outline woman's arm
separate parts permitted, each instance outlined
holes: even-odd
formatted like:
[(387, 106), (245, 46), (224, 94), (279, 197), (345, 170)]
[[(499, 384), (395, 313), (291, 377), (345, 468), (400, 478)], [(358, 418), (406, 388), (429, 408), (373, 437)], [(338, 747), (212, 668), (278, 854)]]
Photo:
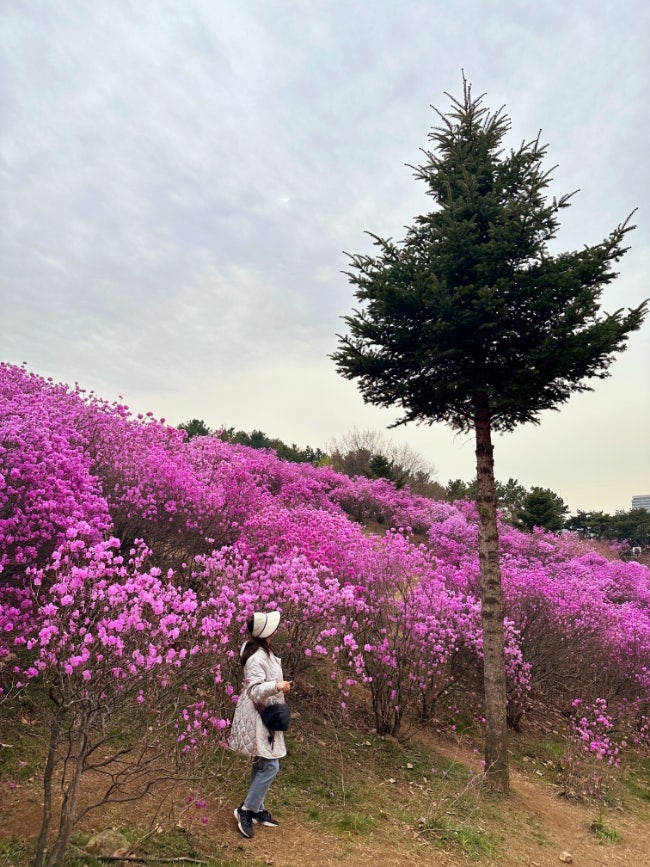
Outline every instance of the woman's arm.
[(272, 679), (267, 681), (267, 674), (261, 660), (260, 655), (263, 651), (259, 651), (250, 657), (245, 666), (245, 673), (248, 683), (247, 688), (253, 702), (257, 704), (265, 704), (272, 697), (280, 692), (287, 692), (286, 687), (287, 681)]

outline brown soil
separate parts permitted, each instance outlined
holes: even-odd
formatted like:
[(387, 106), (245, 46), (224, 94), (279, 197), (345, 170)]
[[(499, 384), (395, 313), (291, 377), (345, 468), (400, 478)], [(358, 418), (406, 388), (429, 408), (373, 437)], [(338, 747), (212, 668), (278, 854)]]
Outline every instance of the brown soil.
[[(244, 840), (237, 831), (232, 813), (234, 803), (212, 801), (208, 806), (209, 823), (201, 826), (190, 811), (180, 818), (180, 825), (189, 818), (194, 820), (187, 829), (192, 835), (197, 848), (204, 856), (242, 865), (272, 865), (276, 867), (326, 867), (330, 865), (382, 865), (386, 867), (429, 864), (444, 867), (466, 867), (470, 861), (457, 851), (451, 852), (432, 845), (426, 834), (386, 814), (379, 816), (375, 830), (368, 837), (331, 831), (297, 813), (280, 812), (281, 828), (258, 827), (253, 840)], [(512, 793), (499, 806), (501, 831), (485, 828), (493, 835), (504, 834), (503, 828), (519, 829), (500, 841), (501, 854), (497, 858), (480, 857), (480, 864), (504, 867), (560, 865), (561, 856), (569, 852), (576, 867), (598, 867), (604, 865), (650, 866), (650, 805), (638, 800), (626, 811), (607, 811), (603, 821), (620, 835), (616, 842), (599, 842), (589, 827), (596, 814), (594, 807), (578, 804), (559, 797), (557, 788), (536, 777), (514, 770), (511, 775)], [(0, 800), (0, 837), (27, 840), (36, 838), (40, 824), (41, 802), (37, 781), (27, 781), (10, 790), (3, 782)], [(158, 798), (145, 799), (122, 807), (112, 806), (92, 815), (84, 829), (95, 830), (126, 824), (144, 829), (151, 827)], [(442, 740), (422, 732), (419, 736), (443, 756), (478, 771), (477, 755), (462, 744)], [(396, 797), (407, 798), (408, 792), (395, 790)], [(0, 857), (0, 865), (10, 867), (11, 862)]]
[[(504, 804), (503, 810), (509, 826), (521, 828), (520, 833), (510, 836), (498, 859), (482, 862), (510, 867), (517, 865), (533, 865), (537, 867), (561, 864), (560, 855), (566, 852), (571, 855), (573, 864), (588, 867), (600, 865), (627, 865), (631, 867), (650, 867), (650, 810), (639, 802), (636, 814), (619, 811), (605, 816), (605, 824), (615, 829), (620, 838), (617, 842), (600, 842), (589, 827), (597, 812), (594, 807), (576, 803), (560, 797), (557, 788), (518, 771), (511, 771), (511, 794)], [(436, 751), (478, 770), (476, 756), (457, 746), (445, 746), (437, 740)]]

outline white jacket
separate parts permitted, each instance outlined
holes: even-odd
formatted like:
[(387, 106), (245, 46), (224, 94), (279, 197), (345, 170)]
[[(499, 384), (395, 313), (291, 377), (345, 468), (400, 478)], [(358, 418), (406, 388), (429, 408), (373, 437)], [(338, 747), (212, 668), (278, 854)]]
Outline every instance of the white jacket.
[(264, 706), (285, 702), (284, 694), (277, 690), (277, 682), (284, 680), (280, 659), (272, 653), (268, 654), (260, 647), (247, 661), (244, 667), (244, 680), (232, 723), (229, 741), (230, 749), (240, 754), (250, 756), (260, 756), (264, 758), (280, 758), (287, 755), (283, 732), (275, 732), (271, 744), (269, 740), (270, 733), (264, 725), (255, 705)]

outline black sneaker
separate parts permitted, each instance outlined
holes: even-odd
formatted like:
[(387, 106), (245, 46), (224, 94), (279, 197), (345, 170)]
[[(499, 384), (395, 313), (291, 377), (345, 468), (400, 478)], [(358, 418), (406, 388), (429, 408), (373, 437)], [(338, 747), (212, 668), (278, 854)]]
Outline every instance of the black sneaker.
[(271, 814), (266, 810), (262, 810), (252, 814), (252, 821), (255, 823), (264, 825), (268, 827), (279, 827), (279, 822), (273, 818)]
[(234, 810), (234, 816), (237, 822), (238, 828), (242, 835), (247, 838), (252, 838), (254, 834), (253, 823), (253, 812), (239, 807)]

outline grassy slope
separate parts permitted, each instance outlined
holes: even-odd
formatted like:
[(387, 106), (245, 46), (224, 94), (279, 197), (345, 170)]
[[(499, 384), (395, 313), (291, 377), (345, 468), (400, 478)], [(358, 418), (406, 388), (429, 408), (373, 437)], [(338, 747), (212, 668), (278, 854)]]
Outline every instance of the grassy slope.
[[(485, 793), (480, 784), (480, 734), (471, 732), (451, 739), (431, 727), (412, 729), (399, 739), (377, 737), (371, 729), (366, 707), (356, 706), (353, 718), (341, 721), (334, 706), (325, 709), (296, 695), (297, 716), (288, 738), (290, 753), (266, 803), (282, 823), (279, 830), (259, 828), (254, 841), (244, 841), (235, 831), (232, 810), (246, 789), (247, 761), (227, 754), (208, 756), (195, 768), (196, 778), (162, 785), (155, 794), (133, 804), (106, 807), (89, 817), (74, 839), (81, 848), (93, 829), (119, 827), (131, 842), (141, 841), (133, 852), (150, 858), (189, 856), (216, 865), (309, 865), (379, 863), (401, 865), (427, 863), (455, 865), (474, 861), (500, 865), (553, 863), (564, 848), (582, 856), (581, 863), (642, 865), (650, 816), (650, 760), (639, 758), (611, 778), (609, 803), (604, 806), (558, 797), (565, 788), (559, 773), (563, 749), (560, 734), (541, 720), (535, 729), (513, 737), (513, 795), (505, 801)], [(0, 784), (0, 865), (28, 865), (38, 827), (40, 800), (39, 778), (46, 744), (37, 708), (27, 706), (10, 712), (4, 708), (0, 728)], [(68, 863), (91, 867), (100, 863), (72, 847)], [(188, 793), (207, 798), (207, 808), (199, 811), (187, 803)]]

